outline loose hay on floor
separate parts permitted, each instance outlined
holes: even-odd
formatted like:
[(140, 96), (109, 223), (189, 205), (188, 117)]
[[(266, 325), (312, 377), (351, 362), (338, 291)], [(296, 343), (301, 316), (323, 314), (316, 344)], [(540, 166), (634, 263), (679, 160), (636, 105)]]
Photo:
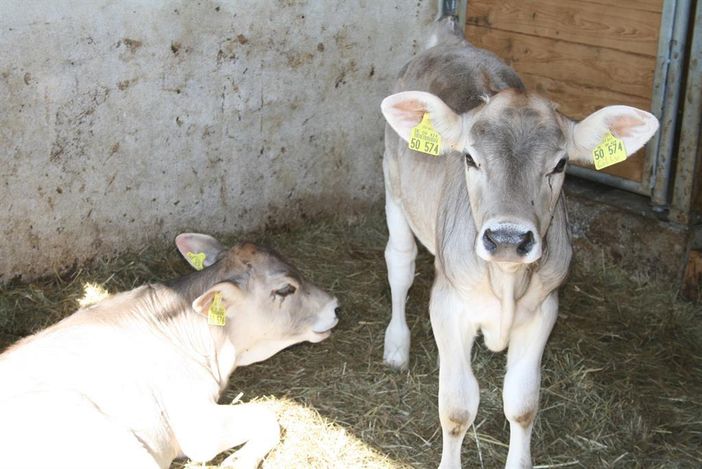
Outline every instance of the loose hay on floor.
[[(389, 317), (390, 303), (383, 256), (386, 234), (381, 210), (375, 209), (367, 217), (353, 221), (333, 220), (310, 224), (300, 229), (248, 234), (245, 238), (270, 243), (292, 260), (309, 278), (338, 296), (345, 312), (332, 338), (320, 344), (300, 344), (282, 352), (265, 362), (236, 371), (221, 401), (227, 404), (241, 394), (243, 401), (262, 399), (278, 413), (283, 430), (283, 440), (264, 462), (263, 468), (358, 468), (436, 467), (440, 458), (441, 445), (436, 398), (438, 383), (435, 348), (426, 309), (432, 280), (432, 257), (420, 251), (415, 282), (408, 303), (408, 319), (413, 334), (410, 371), (392, 373), (382, 365), (383, 332)], [(576, 257), (574, 273), (561, 294), (561, 314), (544, 356), (541, 408), (533, 435), (533, 458), (538, 467), (699, 467), (702, 463), (702, 313), (698, 305), (677, 301), (674, 290), (644, 279), (633, 280), (615, 266)], [(125, 290), (145, 282), (169, 279), (188, 270), (173, 246), (158, 246), (66, 274), (26, 284), (15, 282), (0, 290), (0, 348), (75, 311), (88, 283), (112, 292)], [(508, 426), (501, 410), (501, 388), (505, 354), (493, 354), (479, 344), (474, 351), (474, 369), (481, 386), (481, 405), (474, 427), (469, 430), (463, 449), (465, 467), (497, 467), (505, 463)], [(178, 460), (173, 466), (182, 468), (187, 462)]]

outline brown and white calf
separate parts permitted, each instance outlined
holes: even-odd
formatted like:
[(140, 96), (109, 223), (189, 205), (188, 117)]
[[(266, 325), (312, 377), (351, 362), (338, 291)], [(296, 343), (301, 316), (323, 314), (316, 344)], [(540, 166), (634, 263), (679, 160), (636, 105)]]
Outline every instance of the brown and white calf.
[[(577, 124), (558, 112), (551, 101), (525, 89), (518, 75), (493, 54), (467, 44), (451, 19), (438, 22), (432, 40), (435, 44), (412, 59), (401, 72), (392, 94), (381, 103), (386, 120), (384, 170), (389, 238), (385, 253), (392, 299), (392, 318), (386, 330), (384, 359), (391, 367), (402, 368), (408, 366), (410, 334), (405, 318), (406, 295), (413, 280), (417, 238), (435, 257), (435, 276), (429, 308), (432, 326), (439, 353), (439, 408), (443, 439), (441, 468), (459, 468), (463, 437), (476, 416), (479, 400), (478, 384), (471, 369), (471, 350), (475, 337), (481, 332), (488, 348), (493, 351), (508, 349), (503, 391), (504, 412), (511, 426), (507, 467), (531, 467), (530, 438), (539, 400), (540, 363), (544, 347), (557, 316), (558, 301), (557, 289), (567, 275), (571, 253), (562, 188), (566, 161), (592, 162), (592, 151), (608, 131), (623, 141), (628, 155), (640, 149), (656, 131), (659, 123), (652, 114), (626, 106), (607, 106)], [(426, 113), (442, 140), (442, 152), (437, 158), (408, 149), (410, 134)]]
[[(199, 254), (205, 268), (168, 284), (152, 284), (114, 295), (90, 307), (84, 308), (47, 329), (18, 342), (0, 357), (0, 467), (140, 468), (168, 467), (174, 458), (183, 455), (195, 461), (207, 461), (228, 448), (245, 445), (226, 459), (223, 465), (253, 469), (279, 441), (279, 428), (274, 415), (254, 403), (218, 406), (217, 401), (234, 368), (264, 360), (286, 347), (303, 341), (318, 342), (328, 337), (337, 322), (337, 300), (302, 278), (298, 271), (273, 253), (247, 242), (226, 250), (213, 237), (197, 234), (182, 234), (176, 240), (179, 249), (195, 266)], [(215, 303), (214, 321), (207, 319)]]

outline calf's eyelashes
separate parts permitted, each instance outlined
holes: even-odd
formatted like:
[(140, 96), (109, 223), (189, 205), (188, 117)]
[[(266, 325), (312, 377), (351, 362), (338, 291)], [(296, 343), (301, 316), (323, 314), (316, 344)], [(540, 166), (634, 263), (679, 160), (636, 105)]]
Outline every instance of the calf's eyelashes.
[(551, 174), (555, 174), (563, 172), (567, 163), (567, 158), (561, 158), (556, 165), (551, 173)]
[(286, 297), (293, 294), (297, 291), (297, 287), (289, 283), (288, 283), (276, 290), (274, 290), (273, 294), (282, 298)]

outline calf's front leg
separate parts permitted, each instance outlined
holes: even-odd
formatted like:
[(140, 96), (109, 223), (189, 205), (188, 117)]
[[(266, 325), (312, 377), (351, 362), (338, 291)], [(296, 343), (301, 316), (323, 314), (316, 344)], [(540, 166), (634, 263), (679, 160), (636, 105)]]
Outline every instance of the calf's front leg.
[(530, 440), (534, 421), (538, 408), (540, 384), (540, 368), (543, 351), (557, 316), (558, 302), (557, 292), (553, 291), (545, 300), (528, 323), (519, 326), (511, 331), (507, 359), (507, 368), (503, 388), (503, 401), (504, 413), (510, 424), (510, 441), (506, 467), (511, 469), (532, 467)]
[(415, 260), (417, 253), (417, 249), (413, 234), (399, 205), (394, 201), (390, 192), (386, 190), (386, 217), (389, 234), (389, 238), (385, 251), (385, 256), (388, 272), (388, 280), (391, 288), (392, 316), (385, 333), (384, 352), (384, 362), (393, 368), (402, 369), (406, 368), (409, 362), (410, 332), (405, 315), (405, 307), (408, 291), (413, 282), (415, 270)]
[(207, 462), (223, 451), (242, 444), (245, 445), (223, 461), (222, 466), (240, 469), (255, 469), (263, 459), (280, 441), (280, 430), (275, 414), (258, 403), (250, 403), (234, 405), (218, 405), (213, 403), (198, 409), (191, 408), (186, 418), (180, 418), (173, 428), (182, 451), (190, 459), (197, 462)]
[(461, 448), (466, 431), (475, 419), (479, 402), (479, 388), (471, 367), (471, 351), (476, 331), (475, 326), (468, 321), (464, 303), (444, 279), (437, 277), (431, 296), (430, 309), (432, 327), (439, 353), (440, 362), (439, 379), (439, 410), (443, 442), (440, 469), (461, 468)]

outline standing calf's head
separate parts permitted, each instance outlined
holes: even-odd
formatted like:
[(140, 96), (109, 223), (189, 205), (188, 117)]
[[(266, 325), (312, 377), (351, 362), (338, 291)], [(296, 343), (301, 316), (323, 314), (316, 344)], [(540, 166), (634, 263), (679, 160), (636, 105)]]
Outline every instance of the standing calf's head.
[(435, 95), (426, 92), (412, 91), (397, 93), (383, 100), (381, 107), (387, 121), (403, 140), (407, 141), (411, 131), (427, 112), (435, 130), (440, 134), (442, 157), (463, 159), (472, 217), (477, 228), (476, 253), (486, 261), (514, 264), (532, 263), (541, 257), (543, 242), (561, 191), (565, 167), (569, 160), (593, 164), (592, 152), (608, 132), (623, 141), (628, 156), (640, 149), (658, 129), (658, 120), (650, 113), (626, 106), (611, 106), (603, 108), (577, 124), (558, 112), (550, 101), (522, 90), (506, 89), (486, 99), (483, 104), (463, 114), (457, 114)]
[[(193, 301), (193, 309), (206, 316), (218, 296), (226, 312), (225, 329), (237, 351), (237, 366), (245, 365), (264, 360), (286, 347), (304, 341), (319, 342), (327, 338), (337, 323), (338, 303), (336, 299), (304, 279), (296, 269), (271, 251), (247, 242), (238, 244), (227, 250), (215, 239), (204, 234), (184, 233), (176, 238), (177, 247), (183, 256), (196, 268), (210, 271), (215, 283)], [(198, 255), (203, 257), (198, 261)]]

